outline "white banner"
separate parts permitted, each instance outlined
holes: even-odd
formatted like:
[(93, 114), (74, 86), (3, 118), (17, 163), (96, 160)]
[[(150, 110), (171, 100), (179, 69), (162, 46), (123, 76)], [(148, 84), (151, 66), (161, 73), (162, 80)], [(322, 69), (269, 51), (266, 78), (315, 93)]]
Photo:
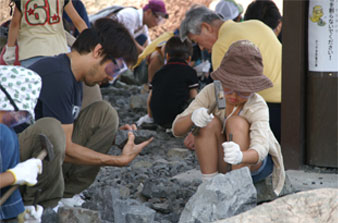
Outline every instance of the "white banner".
[(338, 0), (310, 0), (309, 4), (308, 33), (308, 49), (309, 71), (326, 72), (338, 72)]

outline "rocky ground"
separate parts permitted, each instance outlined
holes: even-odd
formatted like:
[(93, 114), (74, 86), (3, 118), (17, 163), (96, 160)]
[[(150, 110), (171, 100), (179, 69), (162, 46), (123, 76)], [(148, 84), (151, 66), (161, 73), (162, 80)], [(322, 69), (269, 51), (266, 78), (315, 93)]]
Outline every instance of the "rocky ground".
[[(148, 211), (154, 218), (156, 222), (166, 223), (171, 222), (178, 222), (181, 213), (189, 198), (195, 193), (197, 188), (202, 180), (194, 180), (193, 183), (183, 183), (171, 178), (176, 175), (193, 169), (195, 170), (199, 168), (194, 152), (184, 148), (183, 143), (183, 139), (175, 138), (163, 128), (159, 127), (148, 129), (140, 129), (136, 131), (136, 143), (153, 136), (154, 138), (153, 142), (145, 148), (133, 162), (127, 167), (102, 167), (95, 181), (83, 194), (86, 202), (81, 207), (92, 210), (99, 211), (103, 222), (125, 222), (116, 220), (120, 208), (133, 207), (132, 213), (138, 210)], [(146, 94), (141, 94), (143, 87), (139, 86), (128, 85), (121, 83), (116, 87), (109, 87), (101, 89), (104, 100), (109, 101), (114, 108), (118, 111), (121, 125), (128, 123), (135, 123), (140, 116), (143, 116), (146, 112), (145, 104)], [(127, 132), (123, 131), (119, 131), (116, 140), (116, 145), (112, 147), (109, 153), (116, 155), (120, 154), (122, 148), (126, 138)], [(43, 222), (57, 222), (55, 214), (50, 210), (46, 210), (44, 215)], [(144, 219), (141, 221), (137, 220), (128, 222), (148, 222)]]
[[(158, 223), (178, 222), (181, 214), (187, 202), (196, 191), (201, 182), (199, 176), (199, 166), (194, 152), (184, 148), (183, 139), (173, 137), (171, 133), (160, 127), (154, 127), (146, 129), (140, 129), (136, 131), (136, 142), (138, 143), (152, 136), (154, 137), (153, 142), (145, 148), (133, 162), (126, 167), (102, 167), (95, 181), (83, 194), (86, 202), (81, 207), (97, 212), (90, 213), (89, 216), (99, 213), (102, 222), (106, 223), (111, 222), (148, 222), (153, 219)], [(104, 100), (109, 101), (114, 108), (118, 111), (121, 125), (128, 123), (135, 123), (137, 119), (146, 113), (146, 96), (143, 87), (118, 82), (115, 86), (106, 87), (101, 89)], [(314, 168), (306, 166), (303, 171), (317, 174), (313, 179), (304, 172), (290, 172), (283, 195), (300, 191), (322, 187), (338, 187), (337, 169), (323, 168)], [(112, 147), (109, 153), (116, 155), (120, 153), (127, 136), (127, 132), (119, 130), (116, 140), (116, 145)], [(64, 218), (68, 220), (59, 222), (78, 222), (69, 220), (69, 214), (56, 214), (50, 210), (46, 210), (44, 215), (43, 222), (57, 222), (57, 218)], [(268, 191), (263, 183), (262, 185), (255, 185), (257, 190), (257, 201), (259, 205), (272, 198), (261, 197), (261, 194), (273, 194)], [(99, 222), (92, 219), (79, 222)], [(84, 217), (83, 209), (77, 215)], [(184, 175), (178, 179), (179, 173)], [(71, 210), (73, 216), (75, 211)], [(300, 176), (305, 176), (305, 180)]]
[[(194, 152), (184, 149), (183, 143), (183, 139), (175, 138), (163, 128), (157, 127), (156, 129), (150, 130), (144, 130), (140, 129), (136, 134), (140, 141), (154, 135), (154, 141), (145, 148), (135, 160), (128, 167), (108, 167), (102, 168), (94, 184), (84, 193), (88, 202), (84, 206), (95, 210), (99, 208), (95, 198), (98, 192), (110, 187), (114, 188), (119, 190), (121, 198), (126, 199), (134, 199), (139, 201), (156, 211), (155, 219), (159, 222), (177, 222), (180, 214), (187, 200), (193, 195), (201, 181), (197, 181), (193, 184), (189, 185), (183, 185), (171, 178), (178, 174), (198, 167)], [(123, 85), (119, 88), (111, 87), (101, 89), (105, 100), (109, 101), (119, 114), (121, 124), (130, 123), (135, 123), (139, 117), (146, 113), (144, 101), (146, 95), (140, 96), (143, 87)], [(119, 145), (126, 139), (121, 131), (116, 140), (117, 145)], [(121, 149), (117, 146), (113, 146), (110, 153), (116, 155), (120, 153)]]

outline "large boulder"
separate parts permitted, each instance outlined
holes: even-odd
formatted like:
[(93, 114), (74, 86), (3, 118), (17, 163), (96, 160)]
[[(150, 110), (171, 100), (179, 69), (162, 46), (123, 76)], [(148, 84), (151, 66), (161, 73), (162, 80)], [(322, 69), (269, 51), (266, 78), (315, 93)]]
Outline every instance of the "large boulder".
[(256, 206), (256, 190), (253, 184), (250, 172), (247, 166), (238, 170), (232, 171), (226, 174), (218, 174), (210, 180), (201, 184), (198, 188), (197, 192), (190, 198), (183, 211), (180, 218), (180, 223), (209, 222), (215, 221), (223, 218), (227, 218), (249, 210)]
[[(272, 185), (272, 175), (271, 175), (267, 177), (267, 178), (256, 183), (253, 185), (256, 187), (257, 195), (257, 204), (258, 204), (276, 199), (278, 196), (274, 193)], [(183, 183), (192, 183), (201, 179), (202, 177), (200, 170), (196, 169), (192, 169), (185, 172), (176, 175), (172, 177), (172, 179), (176, 179), (178, 182)], [(288, 172), (286, 172), (286, 176), (284, 186), (279, 196), (283, 196), (297, 192), (293, 186), (291, 181), (290, 180)]]
[(247, 223), (258, 222), (281, 223), (300, 223), (298, 222), (307, 223), (334, 223), (338, 222), (338, 189), (328, 188), (323, 188), (289, 195), (275, 200), (271, 202), (260, 205), (253, 209), (239, 215), (226, 219), (214, 222), (217, 223)]

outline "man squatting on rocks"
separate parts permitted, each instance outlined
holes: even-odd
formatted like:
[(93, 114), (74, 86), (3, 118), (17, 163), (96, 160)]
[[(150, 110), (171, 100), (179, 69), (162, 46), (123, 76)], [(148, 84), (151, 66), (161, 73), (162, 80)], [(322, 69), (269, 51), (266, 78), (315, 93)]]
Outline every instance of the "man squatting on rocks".
[[(183, 136), (189, 132), (194, 125), (201, 128), (195, 138), (195, 148), (200, 167), (202, 174), (203, 180), (207, 180), (219, 173), (227, 173), (227, 165), (231, 164), (233, 169), (238, 169), (245, 166), (250, 168), (254, 184), (272, 174), (272, 183), (274, 191), (277, 195), (281, 192), (285, 179), (285, 175), (280, 145), (271, 131), (269, 124), (269, 110), (265, 100), (256, 92), (273, 87), (272, 83), (263, 73), (262, 57), (257, 47), (251, 42), (247, 40), (241, 40), (232, 44), (225, 55), (218, 69), (210, 74), (214, 80), (219, 80), (222, 84), (226, 102), (226, 109), (218, 109), (217, 106), (210, 115), (207, 110), (216, 102), (216, 98), (213, 83), (204, 87), (194, 100), (184, 112), (177, 116), (173, 124), (173, 134), (177, 136)], [(229, 134), (233, 135), (232, 141), (229, 141)]]
[[(124, 166), (130, 163), (153, 138), (136, 145), (134, 143), (134, 134), (130, 131), (128, 135), (128, 141), (119, 156), (113, 156), (107, 154), (113, 143), (115, 135), (118, 129), (119, 121), (118, 115), (115, 109), (105, 101), (97, 101), (80, 111), (82, 98), (82, 81), (87, 85), (92, 86), (100, 82), (112, 80), (118, 72), (116, 63), (124, 63), (131, 65), (135, 63), (137, 58), (137, 50), (133, 39), (123, 25), (110, 19), (98, 19), (92, 28), (84, 30), (79, 36), (73, 45), (70, 53), (42, 59), (29, 68), (39, 74), (42, 80), (42, 89), (35, 110), (36, 123), (23, 131), (19, 136), (20, 152), (22, 161), (32, 157), (31, 155), (36, 153), (37, 147), (34, 143), (34, 136), (39, 133), (44, 133), (53, 144), (55, 156), (53, 160), (48, 162), (43, 161), (44, 170), (38, 178), (38, 183), (33, 187), (27, 187), (22, 195), (25, 205), (33, 204), (35, 191), (42, 189), (36, 202), (44, 207), (55, 207), (60, 199), (67, 200), (87, 188), (94, 180), (101, 166)], [(124, 130), (136, 130), (136, 126), (127, 124), (119, 128)], [(21, 156), (24, 152), (27, 156)]]
[[(280, 140), (280, 119), (281, 97), (281, 44), (271, 28), (259, 21), (255, 20), (251, 20), (238, 23), (231, 20), (224, 21), (213, 11), (204, 6), (199, 5), (195, 5), (187, 11), (184, 19), (181, 24), (180, 29), (180, 33), (181, 39), (188, 38), (198, 44), (202, 49), (206, 49), (211, 52), (213, 69), (215, 70), (220, 66), (221, 61), (231, 44), (239, 40), (248, 40), (254, 43), (259, 49), (263, 59), (263, 74), (269, 78), (273, 82), (273, 87), (258, 92), (267, 102), (269, 109), (269, 120), (271, 128), (278, 141)], [(190, 133), (185, 141), (185, 145), (190, 149), (194, 146), (193, 138)]]

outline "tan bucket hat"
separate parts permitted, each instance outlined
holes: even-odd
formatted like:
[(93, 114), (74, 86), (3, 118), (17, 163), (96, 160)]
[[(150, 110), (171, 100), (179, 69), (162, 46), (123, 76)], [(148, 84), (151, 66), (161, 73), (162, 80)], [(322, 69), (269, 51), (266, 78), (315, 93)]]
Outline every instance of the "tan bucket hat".
[(258, 48), (251, 42), (247, 40), (241, 40), (232, 44), (229, 48), (222, 60), (220, 67), (215, 71), (211, 73), (211, 77), (215, 80), (221, 81), (223, 87), (226, 88), (241, 92), (247, 92), (249, 93), (258, 92), (273, 86), (272, 82), (263, 74), (263, 68), (262, 57)]

